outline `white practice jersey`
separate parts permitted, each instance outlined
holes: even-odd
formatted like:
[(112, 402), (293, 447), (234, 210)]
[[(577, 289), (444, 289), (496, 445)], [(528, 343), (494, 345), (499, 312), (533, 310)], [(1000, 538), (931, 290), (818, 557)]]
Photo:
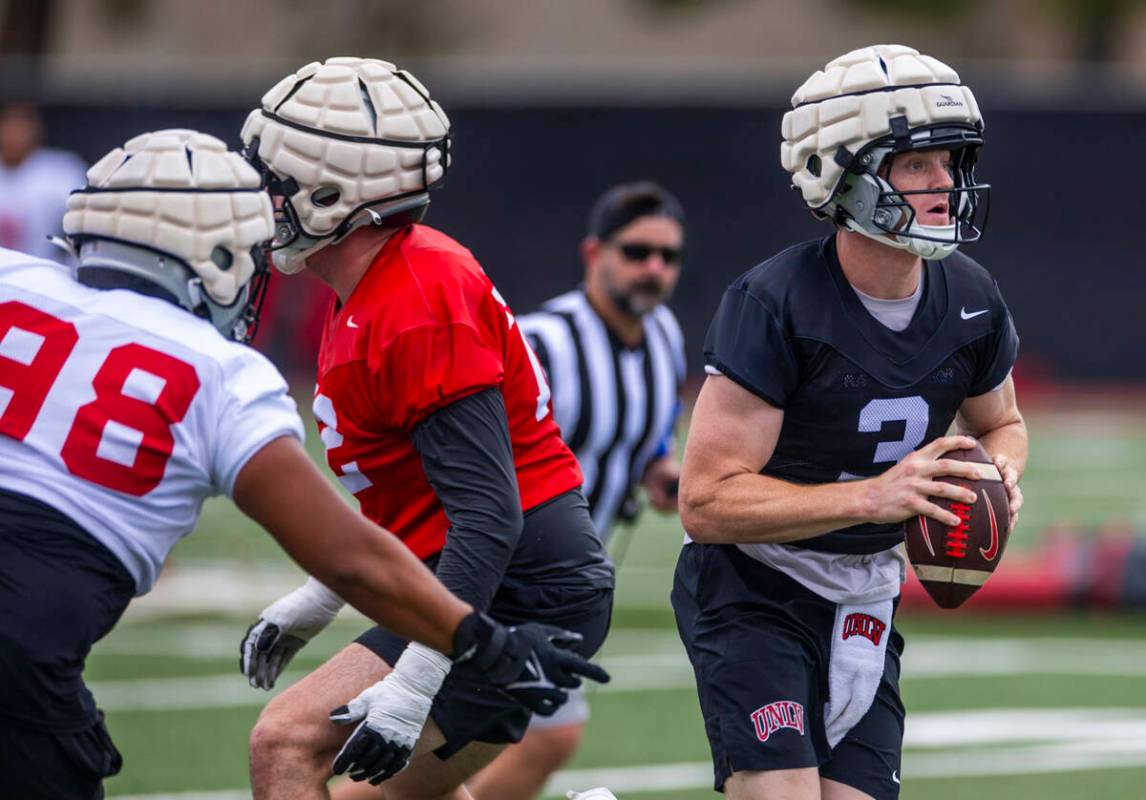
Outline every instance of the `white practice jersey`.
[(225, 339), (211, 324), (165, 301), (124, 290), (96, 290), (77, 283), (65, 267), (0, 248), (0, 488), (32, 497), (67, 515), (117, 556), (136, 580), (138, 595), (150, 590), (171, 547), (195, 527), (205, 497), (232, 492), (234, 481), (246, 461), (271, 440), (286, 435), (303, 439), (302, 424), (283, 377), (258, 351)]

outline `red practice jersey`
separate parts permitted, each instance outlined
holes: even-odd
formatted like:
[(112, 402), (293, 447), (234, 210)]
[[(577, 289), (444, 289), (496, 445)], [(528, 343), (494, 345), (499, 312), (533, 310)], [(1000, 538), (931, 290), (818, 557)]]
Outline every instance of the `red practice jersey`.
[(562, 441), (549, 407), (549, 390), (537, 360), (496, 288), (469, 251), (433, 228), (417, 225), (396, 232), (382, 249), (345, 304), (332, 303), (323, 328), (314, 410), (330, 467), (359, 502), (365, 516), (396, 533), (420, 559), (441, 551), (449, 522), (426, 477), (411, 438), (412, 430), (434, 412), (475, 392), (498, 386), (504, 396), (523, 512), (580, 485), (583, 478), (575, 458)]

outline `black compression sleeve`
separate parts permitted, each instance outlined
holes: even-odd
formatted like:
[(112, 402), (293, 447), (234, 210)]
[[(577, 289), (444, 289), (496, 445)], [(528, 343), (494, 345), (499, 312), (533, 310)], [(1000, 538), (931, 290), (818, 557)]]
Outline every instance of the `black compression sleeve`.
[(414, 429), (412, 438), (427, 477), (442, 505), (451, 525), (437, 567), (437, 577), (453, 593), (479, 610), (487, 610), (519, 541), (524, 524), (504, 401), (501, 391), (495, 388), (472, 394), (437, 411)]

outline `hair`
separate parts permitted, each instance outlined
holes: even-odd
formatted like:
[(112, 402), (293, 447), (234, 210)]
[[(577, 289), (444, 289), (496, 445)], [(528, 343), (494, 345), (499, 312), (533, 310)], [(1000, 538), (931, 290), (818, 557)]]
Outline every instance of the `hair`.
[(594, 203), (588, 219), (588, 234), (600, 240), (607, 240), (616, 232), (642, 217), (657, 216), (674, 219), (683, 226), (685, 221), (683, 208), (676, 196), (650, 180), (616, 185), (605, 192)]

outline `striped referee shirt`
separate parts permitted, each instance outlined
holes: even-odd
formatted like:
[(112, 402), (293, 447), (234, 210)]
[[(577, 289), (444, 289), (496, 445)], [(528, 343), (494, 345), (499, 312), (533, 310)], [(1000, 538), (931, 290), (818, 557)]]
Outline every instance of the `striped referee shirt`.
[(680, 407), (679, 396), (685, 373), (683, 338), (675, 317), (666, 306), (659, 306), (643, 317), (644, 337), (640, 346), (631, 349), (620, 342), (592, 308), (583, 290), (577, 289), (548, 300), (537, 311), (517, 319), (546, 372), (551, 388), (553, 413), (563, 437), (579, 461), (585, 480), (583, 487), (597, 532), (607, 541), (619, 509), (638, 483), (650, 461), (668, 452)]

